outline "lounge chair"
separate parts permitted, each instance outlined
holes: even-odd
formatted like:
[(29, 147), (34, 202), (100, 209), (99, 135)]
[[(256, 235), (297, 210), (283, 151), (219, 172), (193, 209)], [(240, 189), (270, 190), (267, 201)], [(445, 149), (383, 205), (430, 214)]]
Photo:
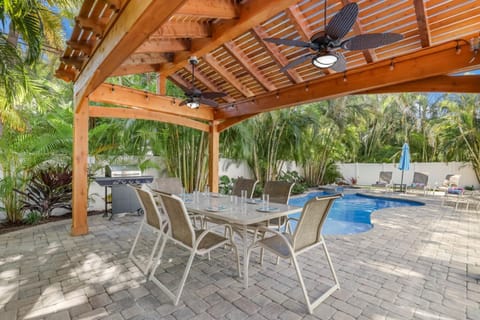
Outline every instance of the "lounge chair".
[(247, 198), (251, 198), (253, 195), (255, 188), (255, 187), (258, 182), (257, 180), (251, 179), (245, 179), (241, 177), (240, 177), (235, 180), (231, 194), (237, 196), (241, 196), (241, 192), (244, 190), (248, 191), (247, 192)]
[(391, 187), (392, 173), (392, 171), (380, 171), (379, 176), (379, 180), (374, 184), (371, 185), (374, 187), (382, 187), (386, 188)]
[[(338, 280), (323, 237), (320, 232), (326, 219), (333, 202), (341, 196), (339, 194), (313, 198), (306, 203), (303, 209), (295, 231), (293, 235), (261, 226), (257, 227), (256, 232), (263, 232), (267, 235), (272, 234), (272, 236), (263, 238), (259, 240), (255, 235), (255, 241), (249, 248), (247, 252), (247, 261), (249, 261), (250, 255), (252, 250), (259, 247), (270, 251), (276, 255), (285, 259), (290, 259), (295, 268), (310, 315), (315, 308), (336, 290), (340, 288)], [(301, 254), (318, 246), (322, 245), (327, 261), (335, 283), (328, 290), (315, 300), (311, 301), (308, 294), (297, 258)], [(247, 287), (248, 285), (248, 264), (245, 275)]]
[[(128, 256), (130, 259), (146, 276), (152, 265), (153, 259), (162, 235), (167, 227), (167, 220), (163, 218), (161, 213), (158, 208), (151, 192), (141, 189), (129, 186), (136, 194), (144, 214), (144, 218), (143, 218)], [(156, 239), (148, 259), (146, 263), (142, 263), (142, 261), (133, 254), (141, 234), (144, 227), (146, 227), (157, 235)]]
[(406, 186), (406, 191), (413, 190), (419, 190), (423, 191), (425, 196), (427, 189), (428, 191), (428, 178), (429, 178), (428, 174), (419, 172), (414, 172), (413, 180), (411, 184)]
[[(153, 268), (148, 279), (154, 283), (173, 301), (174, 305), (178, 305), (181, 295), (195, 256), (208, 254), (213, 250), (222, 246), (228, 243), (233, 247), (236, 257), (238, 271), (240, 276), (240, 265), (237, 247), (232, 240), (232, 230), (230, 226), (225, 224), (221, 225), (216, 225), (208, 229), (194, 230), (189, 216), (184, 203), (178, 196), (164, 193), (158, 193), (162, 209), (168, 215), (169, 221), (169, 230), (163, 234), (163, 240)], [(160, 264), (166, 243), (168, 240), (181, 247), (189, 251), (190, 255), (178, 288), (175, 294), (163, 283), (155, 276), (156, 270)], [(230, 239), (213, 232), (217, 228), (227, 228), (230, 234)]]
[(455, 174), (457, 175), (451, 174), (447, 174), (444, 181), (443, 181), (442, 185), (438, 187), (438, 190), (442, 191), (447, 192), (453, 188), (457, 188), (459, 187), (459, 183), (461, 176), (462, 175)]

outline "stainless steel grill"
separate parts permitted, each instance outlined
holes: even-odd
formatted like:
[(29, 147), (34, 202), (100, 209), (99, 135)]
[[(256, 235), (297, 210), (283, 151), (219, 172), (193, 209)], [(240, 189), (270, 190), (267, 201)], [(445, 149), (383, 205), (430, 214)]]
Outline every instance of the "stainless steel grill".
[(113, 214), (125, 212), (140, 212), (141, 206), (134, 191), (127, 187), (127, 185), (140, 185), (146, 183), (151, 183), (153, 180), (153, 176), (143, 176), (139, 167), (132, 165), (107, 165), (105, 168), (105, 177), (98, 177), (94, 179), (98, 184), (105, 187), (105, 211), (104, 216), (107, 216), (108, 204), (107, 197), (108, 195), (107, 188), (111, 187), (111, 194), (112, 214), (110, 218), (113, 218)]
[(141, 171), (139, 167), (134, 165), (114, 165), (116, 166), (107, 165), (105, 168), (105, 176), (108, 177), (122, 177), (141, 176)]

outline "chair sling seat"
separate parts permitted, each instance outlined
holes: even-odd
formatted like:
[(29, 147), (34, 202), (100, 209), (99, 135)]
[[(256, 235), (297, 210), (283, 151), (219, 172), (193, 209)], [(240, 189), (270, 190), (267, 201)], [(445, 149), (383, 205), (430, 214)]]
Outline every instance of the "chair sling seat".
[[(209, 251), (214, 249), (223, 245), (230, 240), (218, 234), (209, 232), (206, 236), (202, 238), (197, 247), (197, 250), (205, 250)], [(195, 230), (196, 238), (199, 238), (202, 233), (206, 231), (205, 229), (201, 229), (199, 230)], [(200, 251), (199, 254), (201, 254)]]

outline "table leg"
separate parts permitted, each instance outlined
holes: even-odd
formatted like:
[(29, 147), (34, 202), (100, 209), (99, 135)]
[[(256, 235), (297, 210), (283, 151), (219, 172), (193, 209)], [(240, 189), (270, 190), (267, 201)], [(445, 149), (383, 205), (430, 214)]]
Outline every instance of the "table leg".
[(243, 242), (243, 269), (244, 287), (247, 288), (248, 286), (247, 270), (248, 264), (249, 262), (247, 257), (248, 245), (248, 232), (246, 224), (244, 227), (243, 225), (243, 236), (242, 234)]

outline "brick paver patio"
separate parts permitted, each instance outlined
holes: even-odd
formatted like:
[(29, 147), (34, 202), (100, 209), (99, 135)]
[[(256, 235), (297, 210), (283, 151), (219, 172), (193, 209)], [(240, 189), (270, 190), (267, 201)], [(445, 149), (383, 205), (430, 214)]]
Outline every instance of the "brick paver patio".
[[(227, 248), (216, 251), (211, 260), (196, 258), (180, 304), (175, 308), (155, 285), (145, 279), (136, 266), (130, 262), (127, 257), (141, 217), (133, 215), (118, 216), (111, 222), (97, 215), (89, 218), (90, 234), (75, 238), (69, 235), (70, 221), (54, 223), (0, 236), (0, 319), (440, 319), (480, 319), (480, 215), (473, 212), (455, 212), (451, 209), (430, 204), (423, 207), (406, 207), (380, 210), (371, 217), (375, 227), (369, 232), (348, 236), (327, 236), (326, 241), (342, 287), (316, 309), (314, 315), (309, 315), (303, 301), (294, 271), (285, 260), (276, 266), (273, 256), (268, 256), (262, 268), (258, 263), (258, 255), (254, 253), (249, 288), (245, 290), (237, 276), (232, 253)], [(301, 260), (305, 277), (317, 282), (309, 287), (314, 296), (322, 290), (322, 282), (329, 282), (322, 253), (318, 249)], [(165, 266), (157, 270), (157, 275), (167, 281), (175, 281), (186, 259), (184, 251), (170, 245), (166, 253)], [(147, 238), (141, 245), (147, 246), (154, 237)]]

